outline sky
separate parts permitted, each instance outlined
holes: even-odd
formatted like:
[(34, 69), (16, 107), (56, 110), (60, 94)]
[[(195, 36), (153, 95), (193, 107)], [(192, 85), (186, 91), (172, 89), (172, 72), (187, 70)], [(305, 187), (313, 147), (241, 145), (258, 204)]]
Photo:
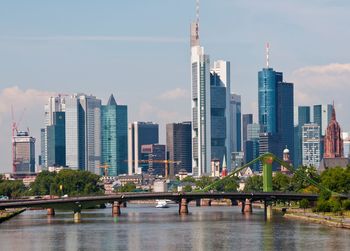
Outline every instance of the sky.
[[(58, 1), (36, 0), (0, 0), (0, 172), (11, 172), (11, 106), (13, 106), (15, 120), (20, 122), (20, 129), (29, 128), (32, 135), (37, 138), (36, 153), (40, 152), (40, 129), (43, 125), (44, 117), (43, 109), (48, 97), (59, 93), (66, 94), (81, 92), (94, 95), (106, 102), (112, 92), (118, 103), (128, 105), (129, 121), (154, 121), (160, 124), (160, 141), (165, 144), (165, 123), (187, 121), (191, 119), (190, 87), (190, 59), (189, 36), (190, 24), (195, 18), (195, 0), (131, 0), (125, 1), (117, 0), (62, 0)], [(349, 93), (350, 87), (350, 35), (348, 31), (350, 22), (350, 0), (200, 0), (200, 34), (201, 44), (212, 61), (220, 59), (231, 61), (231, 91), (242, 95), (242, 113), (253, 113), (257, 120), (257, 72), (265, 66), (265, 43), (270, 42), (270, 66), (284, 73), (284, 81), (294, 83), (295, 105), (309, 105), (335, 102), (337, 117), (343, 131), (350, 131), (350, 117), (347, 109), (350, 105)]]

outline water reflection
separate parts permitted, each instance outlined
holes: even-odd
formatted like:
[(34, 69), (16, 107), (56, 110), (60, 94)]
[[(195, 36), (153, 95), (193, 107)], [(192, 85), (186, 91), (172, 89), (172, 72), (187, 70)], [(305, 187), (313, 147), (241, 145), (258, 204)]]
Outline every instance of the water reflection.
[(253, 214), (241, 214), (239, 207), (190, 207), (190, 214), (185, 216), (179, 216), (177, 206), (166, 209), (157, 209), (143, 205), (137, 206), (130, 204), (128, 208), (123, 208), (121, 216), (112, 217), (110, 209), (83, 211), (81, 223), (77, 224), (73, 223), (73, 212), (58, 212), (54, 217), (46, 215), (46, 211), (28, 211), (0, 225), (0, 236), (1, 250), (143, 250), (288, 250), (346, 250), (350, 245), (349, 230), (335, 229), (313, 224), (306, 224), (276, 216), (269, 222), (264, 222), (263, 210), (254, 210)]

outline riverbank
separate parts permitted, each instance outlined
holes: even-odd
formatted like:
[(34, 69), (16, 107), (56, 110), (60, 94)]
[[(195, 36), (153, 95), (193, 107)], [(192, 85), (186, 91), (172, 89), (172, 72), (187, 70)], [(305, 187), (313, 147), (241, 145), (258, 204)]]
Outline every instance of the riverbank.
[(350, 218), (348, 217), (334, 216), (323, 215), (312, 213), (300, 213), (296, 212), (290, 213), (292, 212), (288, 212), (284, 214), (284, 217), (288, 219), (292, 219), (301, 220), (306, 222), (320, 224), (332, 227), (350, 229)]
[(0, 210), (0, 223), (1, 223), (12, 218), (13, 217), (25, 211), (25, 209), (17, 209), (13, 210)]

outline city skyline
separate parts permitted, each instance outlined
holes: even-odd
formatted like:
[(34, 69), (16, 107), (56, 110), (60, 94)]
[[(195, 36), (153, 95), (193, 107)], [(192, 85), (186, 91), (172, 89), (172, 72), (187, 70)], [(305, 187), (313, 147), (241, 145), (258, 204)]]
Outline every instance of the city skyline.
[[(26, 17), (36, 14), (37, 10), (32, 6), (13, 25), (14, 31), (8, 29), (9, 25), (4, 25), (4, 32), (0, 39), (0, 53), (4, 56), (0, 63), (3, 72), (0, 76), (0, 131), (2, 136), (0, 141), (2, 156), (0, 172), (9, 171), (11, 167), (11, 155), (10, 151), (11, 133), (10, 123), (11, 117), (10, 104), (14, 104), (17, 117), (26, 106), (26, 110), (20, 128), (30, 127), (32, 133), (39, 142), (41, 126), (44, 120), (43, 107), (52, 92), (67, 93), (82, 92), (92, 94), (106, 101), (110, 93), (115, 93), (123, 103), (130, 107), (130, 121), (153, 121), (162, 125), (160, 144), (165, 142), (165, 123), (170, 122), (190, 121), (190, 98), (189, 45), (188, 38), (190, 21), (194, 19), (193, 11), (194, 1), (183, 1), (179, 4), (170, 3), (170, 8), (156, 0), (159, 5), (154, 11), (171, 8), (184, 10), (181, 22), (172, 12), (163, 20), (167, 23), (160, 26), (154, 19), (144, 24), (133, 20), (125, 30), (119, 27), (122, 34), (115, 35), (111, 25), (97, 33), (99, 27), (111, 17), (115, 26), (120, 25), (107, 10), (106, 19), (99, 23), (97, 19), (89, 17), (89, 22), (97, 22), (94, 27), (85, 26), (72, 14), (79, 4), (73, 4), (66, 15), (71, 18), (72, 30), (67, 26), (60, 24), (60, 18), (56, 15), (45, 25), (37, 23), (34, 17), (24, 25), (25, 31), (20, 28)], [(349, 86), (350, 68), (345, 54), (338, 48), (346, 48), (347, 35), (338, 31), (347, 22), (338, 20), (349, 18), (341, 8), (350, 4), (343, 1), (332, 3), (320, 3), (316, 6), (299, 1), (289, 2), (282, 5), (270, 0), (268, 4), (255, 1), (249, 3), (221, 1), (219, 5), (203, 1), (201, 8), (201, 37), (207, 52), (213, 56), (212, 61), (221, 58), (231, 61), (232, 69), (231, 91), (242, 95), (242, 113), (254, 113), (254, 119), (257, 120), (257, 97), (256, 92), (249, 93), (249, 89), (257, 90), (256, 72), (264, 65), (264, 42), (271, 41), (271, 66), (285, 73), (287, 80), (295, 84), (296, 105), (328, 104), (335, 99), (339, 121), (344, 131), (349, 131), (349, 117), (345, 111), (349, 104), (345, 95), (339, 94)], [(267, 17), (262, 23), (278, 29), (266, 32), (252, 43), (254, 31), (261, 29), (261, 23), (246, 20), (256, 14), (257, 19), (263, 17), (258, 12), (260, 6), (265, 11), (280, 14), (281, 8), (286, 9), (286, 4), (294, 10), (298, 7), (305, 7), (294, 20), (290, 14), (282, 17), (280, 24), (275, 24)], [(288, 42), (286, 38), (279, 38), (278, 33), (285, 26), (295, 36), (303, 34), (298, 41)], [(241, 16), (239, 9), (246, 14), (242, 27), (236, 25), (230, 26), (237, 17), (224, 17), (229, 15), (226, 9), (233, 11), (236, 16)], [(155, 5), (142, 3), (137, 7), (123, 3), (114, 4), (110, 1), (110, 6), (133, 8), (137, 14), (142, 13), (142, 8)], [(326, 25), (321, 18), (322, 11), (327, 11), (327, 15), (337, 14), (333, 21), (328, 19)], [(212, 18), (210, 12), (213, 7), (222, 13), (222, 19), (218, 20)], [(42, 4), (41, 6), (48, 14), (53, 11), (52, 6)], [(13, 19), (2, 10), (2, 18), (10, 23)], [(337, 46), (330, 46), (333, 33), (337, 35)], [(138, 71), (142, 77), (132, 76), (128, 67)], [(162, 61), (165, 66), (157, 65), (157, 71), (151, 70), (157, 61)], [(87, 4), (87, 13), (92, 14), (93, 4)], [(178, 80), (169, 79), (168, 75), (174, 75), (174, 68)], [(54, 7), (61, 6), (59, 13), (68, 2), (54, 5)], [(1, 5), (10, 9), (16, 7), (10, 3)], [(144, 13), (135, 20), (143, 20), (148, 16)], [(222, 22), (230, 28), (223, 31)], [(255, 27), (250, 33), (244, 30), (250, 27)], [(323, 33), (323, 27), (334, 28)], [(315, 29), (311, 35), (306, 35), (309, 29)], [(305, 14), (314, 9), (310, 18)], [(167, 50), (169, 57), (161, 55)], [(167, 25), (171, 28), (169, 32), (164, 29)], [(40, 152), (39, 143), (36, 147), (36, 152)], [(302, 27), (300, 19), (307, 22)], [(136, 62), (140, 55), (145, 58)], [(125, 46), (131, 43), (130, 48), (126, 50)], [(19, 16), (24, 10), (18, 9)], [(151, 28), (142, 30), (149, 24)], [(139, 86), (139, 91), (135, 90), (134, 86)], [(129, 36), (128, 31), (136, 32)], [(171, 46), (175, 52), (168, 51)], [(98, 11), (105, 7), (98, 6)], [(80, 34), (74, 34), (79, 29)], [(107, 52), (113, 52), (111, 57)]]

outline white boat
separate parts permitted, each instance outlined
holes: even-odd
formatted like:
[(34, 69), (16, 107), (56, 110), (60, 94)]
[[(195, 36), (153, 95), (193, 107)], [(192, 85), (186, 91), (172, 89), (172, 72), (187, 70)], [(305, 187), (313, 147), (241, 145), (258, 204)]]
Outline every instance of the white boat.
[(157, 203), (156, 208), (167, 208), (170, 206), (168, 205), (166, 200), (156, 200)]

